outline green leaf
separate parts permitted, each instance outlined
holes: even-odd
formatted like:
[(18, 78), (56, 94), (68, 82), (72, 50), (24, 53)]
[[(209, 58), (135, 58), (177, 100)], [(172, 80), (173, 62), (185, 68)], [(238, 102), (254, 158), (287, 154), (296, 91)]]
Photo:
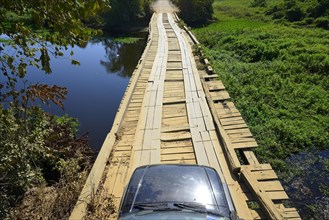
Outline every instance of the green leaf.
[(71, 64), (74, 65), (80, 65), (80, 62), (76, 60), (71, 60)]

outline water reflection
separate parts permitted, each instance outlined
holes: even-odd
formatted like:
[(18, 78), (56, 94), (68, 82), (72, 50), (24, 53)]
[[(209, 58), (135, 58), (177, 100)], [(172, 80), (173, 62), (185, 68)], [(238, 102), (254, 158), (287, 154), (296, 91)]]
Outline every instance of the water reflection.
[[(329, 198), (328, 194), (329, 178), (328, 172), (329, 170), (329, 150), (324, 150), (320, 151), (316, 149), (313, 149), (307, 152), (302, 152), (292, 156), (287, 160), (289, 171), (288, 176), (284, 178), (285, 180), (284, 185), (288, 193), (290, 198), (295, 204), (294, 206), (298, 208), (301, 216), (307, 219), (311, 216), (315, 219), (329, 219), (324, 216), (328, 216), (329, 212)], [(308, 207), (310, 207), (313, 206), (314, 212), (309, 212)], [(315, 211), (318, 216), (313, 216)]]
[[(58, 107), (54, 105), (46, 106), (41, 107), (52, 114), (59, 115), (67, 114), (78, 119), (80, 123), (79, 134), (83, 134), (89, 131), (89, 136), (93, 147), (96, 151), (99, 150), (107, 134), (110, 130), (120, 102), (128, 84), (131, 75), (146, 45), (146, 38), (132, 44), (126, 44), (114, 42), (110, 37), (102, 37), (100, 38), (95, 38), (87, 43), (85, 46), (80, 47), (76, 46), (65, 52), (66, 58), (56, 59), (51, 59), (51, 66), (53, 73), (49, 75), (45, 75), (40, 69), (32, 68), (28, 68), (27, 80), (31, 83), (37, 83), (62, 86), (68, 88), (68, 96), (64, 103), (65, 108), (64, 112)], [(72, 66), (68, 58), (71, 50), (75, 53), (73, 58), (80, 62), (80, 66)]]
[[(100, 60), (100, 64), (105, 67), (107, 72), (112, 74), (116, 74), (122, 77), (130, 77), (136, 67), (136, 63), (141, 55), (141, 50), (142, 52), (146, 44), (138, 43), (133, 43), (127, 44), (116, 42), (109, 38), (103, 38), (97, 38), (92, 42), (101, 42), (105, 49), (106, 55), (107, 55), (106, 59)], [(140, 39), (145, 40), (147, 36), (142, 35)]]

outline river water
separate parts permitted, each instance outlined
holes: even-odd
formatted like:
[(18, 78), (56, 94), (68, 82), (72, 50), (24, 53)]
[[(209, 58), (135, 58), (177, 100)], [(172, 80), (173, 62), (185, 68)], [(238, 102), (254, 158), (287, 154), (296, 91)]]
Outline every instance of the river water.
[[(80, 124), (79, 131), (79, 135), (89, 132), (89, 137), (92, 148), (97, 152), (100, 148), (107, 134), (110, 130), (123, 95), (131, 76), (146, 45), (146, 34), (143, 34), (137, 42), (128, 44), (115, 42), (111, 37), (101, 37), (92, 39), (84, 48), (77, 47), (69, 48), (64, 58), (56, 59), (51, 59), (52, 74), (46, 76), (40, 69), (32, 68), (28, 68), (27, 80), (31, 83), (37, 83), (62, 86), (68, 88), (68, 95), (64, 103), (65, 108), (64, 111), (57, 106), (53, 105), (41, 107), (46, 111), (56, 115), (62, 115), (67, 114), (78, 119)], [(69, 54), (72, 48), (74, 54), (73, 58), (81, 63), (79, 66), (70, 65)]]

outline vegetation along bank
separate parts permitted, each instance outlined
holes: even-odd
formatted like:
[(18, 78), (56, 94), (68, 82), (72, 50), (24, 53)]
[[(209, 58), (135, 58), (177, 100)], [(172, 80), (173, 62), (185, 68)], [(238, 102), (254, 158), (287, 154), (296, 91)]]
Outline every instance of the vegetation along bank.
[[(93, 36), (101, 34), (102, 30), (114, 30), (126, 25), (142, 26), (150, 16), (150, 0), (105, 1), (101, 0), (69, 0), (49, 1), (45, 0), (35, 1), (23, 0), (21, 1), (2, 1), (0, 9), (0, 127), (0, 219), (60, 219), (67, 218), (76, 202), (92, 164), (94, 155), (89, 145), (87, 136), (77, 137), (78, 121), (68, 116), (57, 117), (42, 110), (37, 103), (54, 103), (64, 109), (63, 101), (69, 91), (59, 85), (32, 84), (26, 80), (27, 69), (31, 66), (41, 69), (46, 74), (52, 74), (50, 60), (64, 56), (63, 51), (74, 45), (83, 46)], [(72, 65), (79, 65), (79, 61), (74, 59), (73, 51), (70, 58)]]
[[(329, 35), (328, 29), (329, 13), (329, 0), (306, 0), (302, 1), (290, 0), (215, 0), (210, 8), (208, 1), (203, 1), (207, 8), (199, 7), (200, 13), (208, 14), (195, 23), (196, 15), (192, 17), (184, 16), (185, 11), (182, 7), (181, 14), (185, 22), (193, 26), (193, 31), (202, 45), (204, 51), (226, 87), (238, 108), (247, 122), (260, 147), (256, 149), (257, 156), (263, 162), (269, 162), (278, 171), (291, 199), (299, 210), (302, 217), (306, 219), (327, 219), (329, 212), (329, 147)], [(187, 3), (183, 0), (175, 0), (181, 6)], [(200, 4), (198, 0), (194, 0), (191, 4)], [(209, 17), (211, 11), (215, 12)]]

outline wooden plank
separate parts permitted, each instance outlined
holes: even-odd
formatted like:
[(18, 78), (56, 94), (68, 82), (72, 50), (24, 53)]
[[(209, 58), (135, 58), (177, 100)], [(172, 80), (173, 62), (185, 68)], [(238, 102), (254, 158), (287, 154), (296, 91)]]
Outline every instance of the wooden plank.
[(200, 165), (204, 165), (209, 166), (209, 164), (205, 149), (204, 143), (200, 141), (194, 141), (193, 144), (193, 146), (195, 154), (196, 159), (198, 164)]
[(283, 212), (282, 214), (285, 219), (292, 219), (296, 220), (294, 219), (298, 220), (296, 219), (301, 219), (297, 211), (293, 212)]
[(266, 215), (259, 209), (255, 209), (257, 210), (251, 210), (251, 213), (254, 220), (258, 220), (267, 219)]
[(161, 136), (161, 141), (177, 141), (182, 140), (191, 139), (192, 137), (190, 132), (182, 131), (180, 132), (170, 132), (162, 133)]
[(255, 179), (260, 180), (265, 180), (278, 179), (278, 178), (275, 172), (273, 171), (275, 170), (265, 170), (261, 171), (253, 171), (252, 174), (253, 174)]
[(162, 127), (162, 130), (161, 131), (165, 133), (165, 132), (169, 132), (184, 131), (189, 131), (190, 129), (191, 128), (187, 125), (179, 125), (181, 126), (177, 125), (179, 126), (168, 126)]
[(195, 154), (193, 153), (185, 153), (181, 154), (175, 153), (176, 154), (161, 155), (161, 161), (165, 161), (180, 160), (184, 160), (188, 159), (186, 160), (192, 159), (194, 160), (195, 158)]
[(244, 150), (243, 153), (245, 156), (249, 164), (259, 164), (259, 162), (257, 158), (253, 152), (249, 150)]
[(150, 106), (152, 107), (148, 107), (147, 110), (146, 126), (146, 129), (151, 129), (153, 128), (154, 116), (155, 106)]
[(164, 105), (171, 104), (177, 104), (184, 103), (187, 101), (184, 99), (180, 99), (175, 98), (171, 99), (165, 99), (163, 102)]
[(268, 170), (272, 170), (272, 168), (270, 164), (254, 164), (252, 165), (248, 165), (248, 168), (252, 171), (259, 171)]
[(166, 118), (162, 119), (162, 127), (171, 126), (175, 126), (175, 125), (179, 126), (184, 125), (182, 126), (187, 125), (188, 125), (188, 122), (186, 116), (182, 117), (168, 118)]
[(125, 184), (126, 186), (127, 178), (128, 166), (121, 165), (118, 170), (118, 171), (116, 175), (117, 176), (115, 182), (113, 189), (113, 193), (112, 191), (113, 196), (122, 198), (120, 197), (123, 195)]
[(250, 130), (248, 129), (250, 128), (237, 128), (239, 129), (226, 130), (226, 132), (228, 135), (235, 134), (245, 133), (249, 133), (251, 134)]
[(273, 219), (283, 219), (283, 217), (279, 211), (275, 206), (273, 202), (265, 192), (260, 188), (257, 180), (258, 178), (255, 177), (255, 173), (260, 171), (252, 172), (250, 171), (247, 166), (242, 166), (241, 169), (241, 173), (243, 178), (250, 187), (255, 195), (257, 200), (263, 211), (264, 211), (268, 218)]
[(194, 149), (191, 147), (177, 147), (173, 148), (162, 148), (161, 151), (161, 155), (171, 154), (175, 154), (175, 153), (179, 154), (188, 153), (194, 153)]
[(229, 134), (229, 136), (231, 139), (240, 138), (252, 138), (253, 137), (251, 133), (252, 132), (247, 132), (243, 133), (231, 134)]
[(238, 143), (251, 142), (255, 142), (257, 144), (254, 138), (246, 137), (232, 137), (230, 136), (232, 144), (233, 143)]
[(204, 142), (206, 154), (207, 154), (208, 162), (209, 166), (210, 166), (216, 169), (218, 173), (219, 172), (222, 173), (220, 165), (217, 157), (214, 148), (213, 144), (211, 140)]
[(228, 161), (233, 172), (238, 171), (241, 165), (237, 156), (233, 148), (232, 150), (230, 139), (227, 134), (220, 122), (218, 118), (216, 109), (213, 101), (206, 85), (204, 81), (202, 81), (202, 83), (206, 96), (209, 107), (215, 123), (215, 126), (220, 136), (219, 137), (221, 140), (223, 144), (223, 148), (228, 159)]
[(223, 91), (218, 91), (210, 92), (211, 96), (214, 101), (222, 101), (230, 99), (229, 93), (225, 90)]
[(236, 125), (232, 125), (224, 126), (222, 127), (226, 130), (230, 130), (243, 128), (247, 128), (249, 127), (245, 124), (240, 124)]
[(249, 142), (235, 143), (232, 143), (232, 148), (237, 149), (247, 148), (251, 148), (258, 147), (258, 146), (257, 142), (253, 141)]
[(191, 140), (185, 140), (183, 141), (178, 141), (166, 142), (162, 142), (161, 144), (161, 148), (174, 148), (183, 147), (181, 148), (186, 147), (193, 147), (193, 144)]
[[(162, 106), (156, 106), (154, 111), (154, 115), (153, 128), (157, 129), (161, 129), (161, 125), (162, 119), (161, 121), (162, 115)], [(160, 131), (159, 132), (160, 134)]]
[(206, 83), (210, 91), (219, 90), (225, 90), (225, 86), (223, 84), (220, 80), (215, 80), (213, 81), (207, 81)]
[(223, 126), (234, 125), (243, 124), (247, 123), (242, 119), (240, 120), (236, 120), (226, 121), (220, 120), (220, 122), (221, 122)]
[(152, 149), (151, 152), (150, 158), (151, 156), (150, 163), (153, 164), (160, 164), (161, 160), (161, 155), (160, 148), (160, 140), (156, 140), (155, 142), (159, 142), (159, 143), (154, 143), (153, 147), (154, 146), (156, 146), (155, 149)]
[(266, 192), (271, 200), (288, 200), (289, 198), (285, 191), (266, 191)]
[(108, 170), (106, 174), (106, 178), (104, 183), (103, 186), (107, 191), (110, 194), (114, 193), (113, 192), (114, 185), (116, 180), (118, 171), (119, 169), (119, 165), (117, 165), (111, 164), (111, 165)]

